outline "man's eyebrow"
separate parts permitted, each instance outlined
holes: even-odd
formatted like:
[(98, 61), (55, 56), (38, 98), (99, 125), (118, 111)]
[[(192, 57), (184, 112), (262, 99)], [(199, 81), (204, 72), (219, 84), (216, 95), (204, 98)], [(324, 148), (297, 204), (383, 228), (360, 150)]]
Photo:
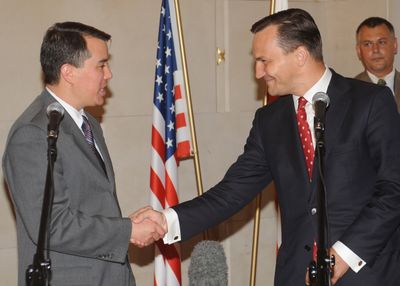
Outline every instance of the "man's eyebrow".
[(265, 61), (268, 59), (262, 56), (259, 57), (257, 57), (256, 56), (255, 61)]

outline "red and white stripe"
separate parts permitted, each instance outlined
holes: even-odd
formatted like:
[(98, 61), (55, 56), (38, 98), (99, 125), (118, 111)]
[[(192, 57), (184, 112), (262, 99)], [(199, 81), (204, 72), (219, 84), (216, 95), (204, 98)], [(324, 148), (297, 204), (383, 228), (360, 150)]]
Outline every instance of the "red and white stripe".
[[(177, 30), (174, 0), (168, 0), (169, 4), (172, 25), (177, 66), (178, 70), (174, 74), (175, 111), (176, 113), (175, 125), (176, 129), (176, 140), (177, 148), (175, 154), (166, 160), (165, 141), (165, 136), (164, 132), (166, 123), (162, 115), (156, 106), (153, 107), (152, 143), (151, 156), (150, 189), (151, 189), (150, 202), (152, 207), (157, 210), (161, 210), (175, 205), (179, 203), (178, 192), (178, 178), (177, 169), (180, 159), (191, 156), (191, 138), (185, 98), (184, 80), (182, 74), (182, 65), (179, 42), (177, 38)], [(159, 286), (179, 286), (182, 284), (181, 279), (181, 266), (179, 244), (169, 245), (165, 245), (161, 240), (156, 243), (155, 252), (155, 262), (154, 285)]]

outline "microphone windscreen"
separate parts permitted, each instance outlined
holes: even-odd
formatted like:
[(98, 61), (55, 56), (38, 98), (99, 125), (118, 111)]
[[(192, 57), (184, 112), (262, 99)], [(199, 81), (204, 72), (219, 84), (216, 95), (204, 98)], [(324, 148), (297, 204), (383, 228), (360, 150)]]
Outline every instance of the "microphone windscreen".
[(60, 113), (61, 118), (64, 114), (64, 109), (60, 103), (58, 102), (54, 102), (50, 104), (49, 104), (46, 110), (48, 116), (50, 116), (50, 114), (54, 111), (58, 112), (59, 113)]
[(328, 107), (330, 102), (330, 99), (328, 95), (324, 92), (318, 92), (313, 96), (312, 100), (312, 104), (315, 105), (316, 102), (321, 101), (325, 103), (325, 107)]
[(216, 241), (207, 240), (199, 242), (195, 247), (191, 255), (191, 260), (188, 271), (189, 279), (189, 286), (224, 286), (228, 285), (228, 270), (225, 253), (222, 245)]

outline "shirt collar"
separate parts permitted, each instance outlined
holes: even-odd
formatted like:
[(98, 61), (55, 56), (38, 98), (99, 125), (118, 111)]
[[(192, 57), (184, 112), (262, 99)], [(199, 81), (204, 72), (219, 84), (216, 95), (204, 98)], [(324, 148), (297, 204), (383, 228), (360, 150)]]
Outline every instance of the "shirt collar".
[(80, 111), (77, 110), (69, 104), (60, 98), (52, 91), (46, 85), (46, 89), (50, 94), (51, 96), (63, 106), (65, 110), (72, 118), (80, 130), (83, 122), (83, 120), (82, 116), (86, 116), (86, 115), (83, 109), (79, 110)]
[(378, 80), (380, 79), (384, 79), (386, 83), (386, 84), (392, 91), (394, 94), (394, 85), (395, 73), (395, 69), (393, 68), (391, 72), (384, 77), (383, 78), (379, 78), (377, 77), (373, 74), (368, 71), (368, 70), (366, 71), (369, 77), (373, 83), (377, 84)]
[[(306, 99), (308, 103), (312, 103), (312, 99), (314, 95), (318, 92), (322, 92), (327, 93), (327, 91), (330, 81), (332, 77), (332, 73), (330, 69), (326, 67), (325, 71), (321, 78), (303, 95), (305, 99)], [(297, 109), (299, 96), (293, 95), (293, 99), (295, 104), (296, 109)]]

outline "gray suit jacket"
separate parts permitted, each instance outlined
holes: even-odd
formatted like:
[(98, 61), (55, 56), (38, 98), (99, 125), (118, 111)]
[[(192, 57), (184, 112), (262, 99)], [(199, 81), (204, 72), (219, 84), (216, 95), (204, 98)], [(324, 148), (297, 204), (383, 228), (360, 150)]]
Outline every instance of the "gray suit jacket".
[[(399, 73), (396, 69), (395, 74), (394, 87), (395, 99), (397, 104), (397, 108), (400, 113), (400, 71)], [(366, 71), (363, 71), (355, 77), (357, 79), (368, 82), (372, 82), (368, 75)]]
[[(67, 112), (60, 125), (57, 147), (58, 153), (54, 168), (54, 178), (55, 192), (51, 220), (50, 257), (52, 265), (51, 285), (120, 285), (126, 286), (136, 285), (127, 257), (131, 226), (130, 218), (122, 218), (116, 195), (114, 176), (112, 165), (100, 125), (92, 116), (88, 116), (93, 130), (94, 137), (103, 157), (107, 172), (106, 176), (97, 158), (86, 142), (82, 133)], [(33, 102), (16, 121), (10, 130), (3, 158), (3, 171), (16, 211), (19, 269), (19, 285), (25, 285), (25, 271), (32, 262), (36, 247), (47, 167), (47, 123), (46, 108), (55, 99), (45, 90)]]

